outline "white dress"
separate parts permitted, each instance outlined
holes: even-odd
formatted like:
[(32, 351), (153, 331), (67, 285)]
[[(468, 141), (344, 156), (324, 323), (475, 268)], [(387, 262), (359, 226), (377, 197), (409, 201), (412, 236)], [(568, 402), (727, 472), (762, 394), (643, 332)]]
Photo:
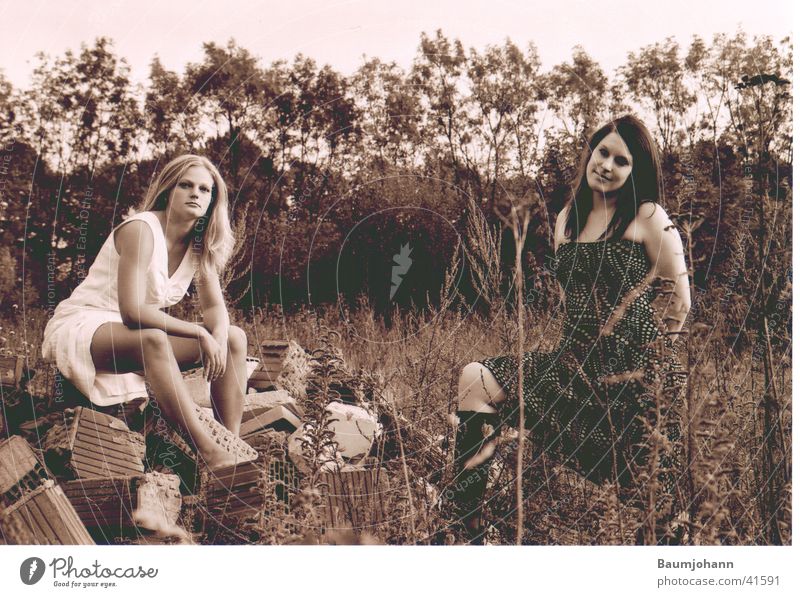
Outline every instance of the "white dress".
[[(85, 279), (73, 292), (70, 297), (59, 304), (45, 329), (42, 351), (45, 360), (55, 363), (62, 374), (93, 403), (99, 406), (108, 406), (147, 396), (144, 376), (134, 373), (119, 374), (96, 372), (91, 356), (90, 348), (93, 335), (102, 324), (109, 322), (123, 323), (119, 309), (117, 284), (119, 260), (112, 231), (100, 250)], [(129, 217), (114, 230), (134, 220), (145, 221), (153, 232), (153, 256), (147, 271), (147, 283), (146, 302), (160, 309), (176, 304), (185, 296), (196, 270), (190, 248), (171, 278), (168, 274), (168, 251), (165, 237), (159, 219), (153, 212), (147, 211)]]

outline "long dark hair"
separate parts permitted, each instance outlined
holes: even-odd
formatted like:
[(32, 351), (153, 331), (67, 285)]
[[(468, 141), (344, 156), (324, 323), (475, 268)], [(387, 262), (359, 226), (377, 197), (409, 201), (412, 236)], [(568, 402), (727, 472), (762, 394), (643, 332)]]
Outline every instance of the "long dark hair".
[(627, 146), (632, 158), (632, 171), (626, 182), (618, 192), (615, 212), (600, 239), (605, 239), (610, 234), (609, 240), (619, 240), (635, 217), (641, 204), (649, 202), (657, 204), (661, 203), (662, 180), (660, 162), (657, 148), (646, 126), (637, 118), (631, 115), (625, 115), (610, 122), (598, 129), (591, 137), (584, 151), (573, 186), (573, 196), (566, 222), (565, 233), (571, 240), (576, 241), (586, 223), (589, 214), (593, 207), (592, 192), (588, 185), (586, 174), (587, 165), (593, 151), (610, 132), (618, 133)]

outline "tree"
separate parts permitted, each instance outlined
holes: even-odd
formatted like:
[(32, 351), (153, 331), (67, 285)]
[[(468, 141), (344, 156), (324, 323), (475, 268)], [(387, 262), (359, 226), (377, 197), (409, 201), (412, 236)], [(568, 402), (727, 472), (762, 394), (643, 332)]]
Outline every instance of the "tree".
[[(270, 89), (264, 85), (263, 73), (258, 66), (257, 58), (245, 49), (238, 47), (232, 38), (225, 47), (220, 47), (213, 42), (203, 43), (204, 58), (201, 63), (187, 65), (185, 75), (187, 86), (200, 102), (200, 110), (217, 126), (218, 136), (225, 139), (227, 145), (229, 172), (234, 190), (240, 185), (240, 136), (255, 127), (262, 104), (268, 104), (271, 99)], [(224, 127), (221, 131), (220, 124)]]
[(430, 140), (427, 148), (429, 161), (438, 162), (442, 159), (447, 160), (455, 185), (460, 186), (466, 177), (476, 188), (476, 196), (482, 196), (480, 176), (464, 156), (463, 149), (470, 141), (465, 93), (465, 72), (467, 60), (460, 40), (449, 41), (438, 29), (433, 40), (423, 33), (411, 73), (412, 84), (418, 89), (423, 102), (423, 116), (421, 126), (424, 136)]
[(674, 155), (678, 141), (678, 135), (681, 131), (681, 120), (695, 99), (684, 83), (684, 73), (683, 64), (679, 57), (679, 47), (674, 38), (669, 38), (663, 42), (654, 44), (641, 49), (638, 53), (629, 52), (627, 63), (618, 69), (628, 93), (636, 103), (642, 103), (650, 108), (655, 115), (657, 140), (664, 155)]
[(200, 130), (200, 118), (198, 102), (186, 81), (173, 72), (166, 70), (157, 56), (152, 59), (150, 67), (150, 85), (145, 98), (145, 115), (149, 140), (157, 155), (166, 155), (182, 151), (193, 152), (198, 149), (202, 134)]
[(491, 210), (497, 197), (498, 185), (516, 175), (518, 181), (533, 178), (532, 164), (538, 148), (538, 126), (541, 122), (540, 114), (545, 93), (538, 76), (540, 62), (535, 48), (530, 45), (527, 57), (508, 39), (503, 46), (488, 46), (482, 55), (473, 49), (470, 53), (468, 73), (474, 115), (470, 109), (473, 134), (470, 149), (475, 152), (476, 157), (473, 161), (486, 178), (488, 189), (487, 198)]
[(129, 78), (129, 67), (124, 59), (119, 59), (111, 52), (112, 42), (109, 38), (99, 37), (91, 48), (82, 43), (80, 54), (76, 57), (70, 50), (52, 64), (44, 54), (39, 54), (39, 64), (34, 71), (32, 88), (25, 94), (22, 106), (23, 127), (33, 146), (61, 172), (70, 173), (80, 170), (90, 176), (98, 166), (114, 162), (125, 162), (130, 158), (142, 120)]
[(0, 146), (4, 146), (8, 142), (14, 137), (14, 129), (16, 118), (13, 87), (0, 70)]
[(547, 86), (550, 90), (548, 106), (560, 124), (567, 141), (577, 155), (587, 142), (589, 136), (599, 124), (600, 115), (607, 111), (608, 79), (599, 64), (590, 57), (580, 45), (573, 48), (572, 63), (564, 62), (556, 65), (547, 77)]
[(419, 120), (422, 116), (419, 94), (406, 75), (394, 62), (387, 64), (375, 58), (366, 62), (350, 79), (351, 93), (361, 115), (361, 127), (363, 145), (358, 158), (376, 164), (380, 171), (386, 164), (398, 170), (415, 166), (420, 153), (419, 147), (421, 142)]

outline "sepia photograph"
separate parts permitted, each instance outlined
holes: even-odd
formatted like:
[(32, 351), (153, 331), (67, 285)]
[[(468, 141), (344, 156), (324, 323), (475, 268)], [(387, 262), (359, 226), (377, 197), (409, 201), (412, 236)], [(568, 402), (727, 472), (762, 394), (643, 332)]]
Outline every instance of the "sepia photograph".
[(507, 545), (519, 564), (581, 546), (576, 564), (617, 546), (649, 563), (639, 594), (717, 583), (756, 592), (788, 586), (766, 563), (734, 577), (704, 568), (734, 568), (733, 551), (702, 548), (792, 546), (792, 350), (793, 47), (791, 2), (534, 2), (234, 1), (228, 3), (72, 0), (60, 3), (0, 1), (0, 554), (14, 573), (0, 582), (14, 594), (30, 585), (141, 592), (156, 586), (156, 567), (197, 555), (198, 583), (208, 574), (223, 579), (234, 559), (205, 574), (214, 557), (234, 558), (234, 546), (253, 546), (248, 561), (310, 552), (308, 563), (345, 553), (397, 558), (444, 557), (460, 586), (471, 586), (461, 553), (488, 570), (487, 547)]

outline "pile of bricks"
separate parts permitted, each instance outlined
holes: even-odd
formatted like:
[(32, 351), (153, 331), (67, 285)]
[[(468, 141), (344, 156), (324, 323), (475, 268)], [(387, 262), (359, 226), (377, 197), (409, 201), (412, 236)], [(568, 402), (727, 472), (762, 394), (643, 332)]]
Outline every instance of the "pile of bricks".
[(17, 435), (0, 443), (0, 529), (3, 541), (9, 544), (95, 544), (90, 535), (62, 490), (51, 478), (45, 467), (26, 441)]
[[(240, 434), (238, 438), (213, 418), (208, 384), (194, 379), (187, 384), (194, 398), (197, 415), (218, 443), (236, 456), (240, 464), (210, 472), (199, 465), (191, 440), (161, 417), (157, 407), (152, 401), (131, 429), (124, 421), (135, 419), (114, 411), (119, 417), (87, 407), (65, 409), (35, 447), (18, 435), (0, 443), (0, 542), (20, 544), (170, 543), (190, 537), (180, 524), (212, 542), (225, 530), (247, 528), (288, 514), (292, 497), (312, 479), (322, 503), (321, 530), (332, 529), (368, 530), (385, 521), (386, 470), (363, 464), (376, 433), (377, 420), (360, 419), (359, 408), (336, 401), (330, 409), (331, 429), (348, 464), (309, 474), (301, 450), (295, 449), (304, 431), (305, 412), (292, 395), (311, 378), (296, 343), (271, 340), (263, 344), (261, 365), (250, 376)], [(242, 542), (253, 539), (250, 535), (233, 533)], [(336, 395), (353, 397), (343, 385)]]

